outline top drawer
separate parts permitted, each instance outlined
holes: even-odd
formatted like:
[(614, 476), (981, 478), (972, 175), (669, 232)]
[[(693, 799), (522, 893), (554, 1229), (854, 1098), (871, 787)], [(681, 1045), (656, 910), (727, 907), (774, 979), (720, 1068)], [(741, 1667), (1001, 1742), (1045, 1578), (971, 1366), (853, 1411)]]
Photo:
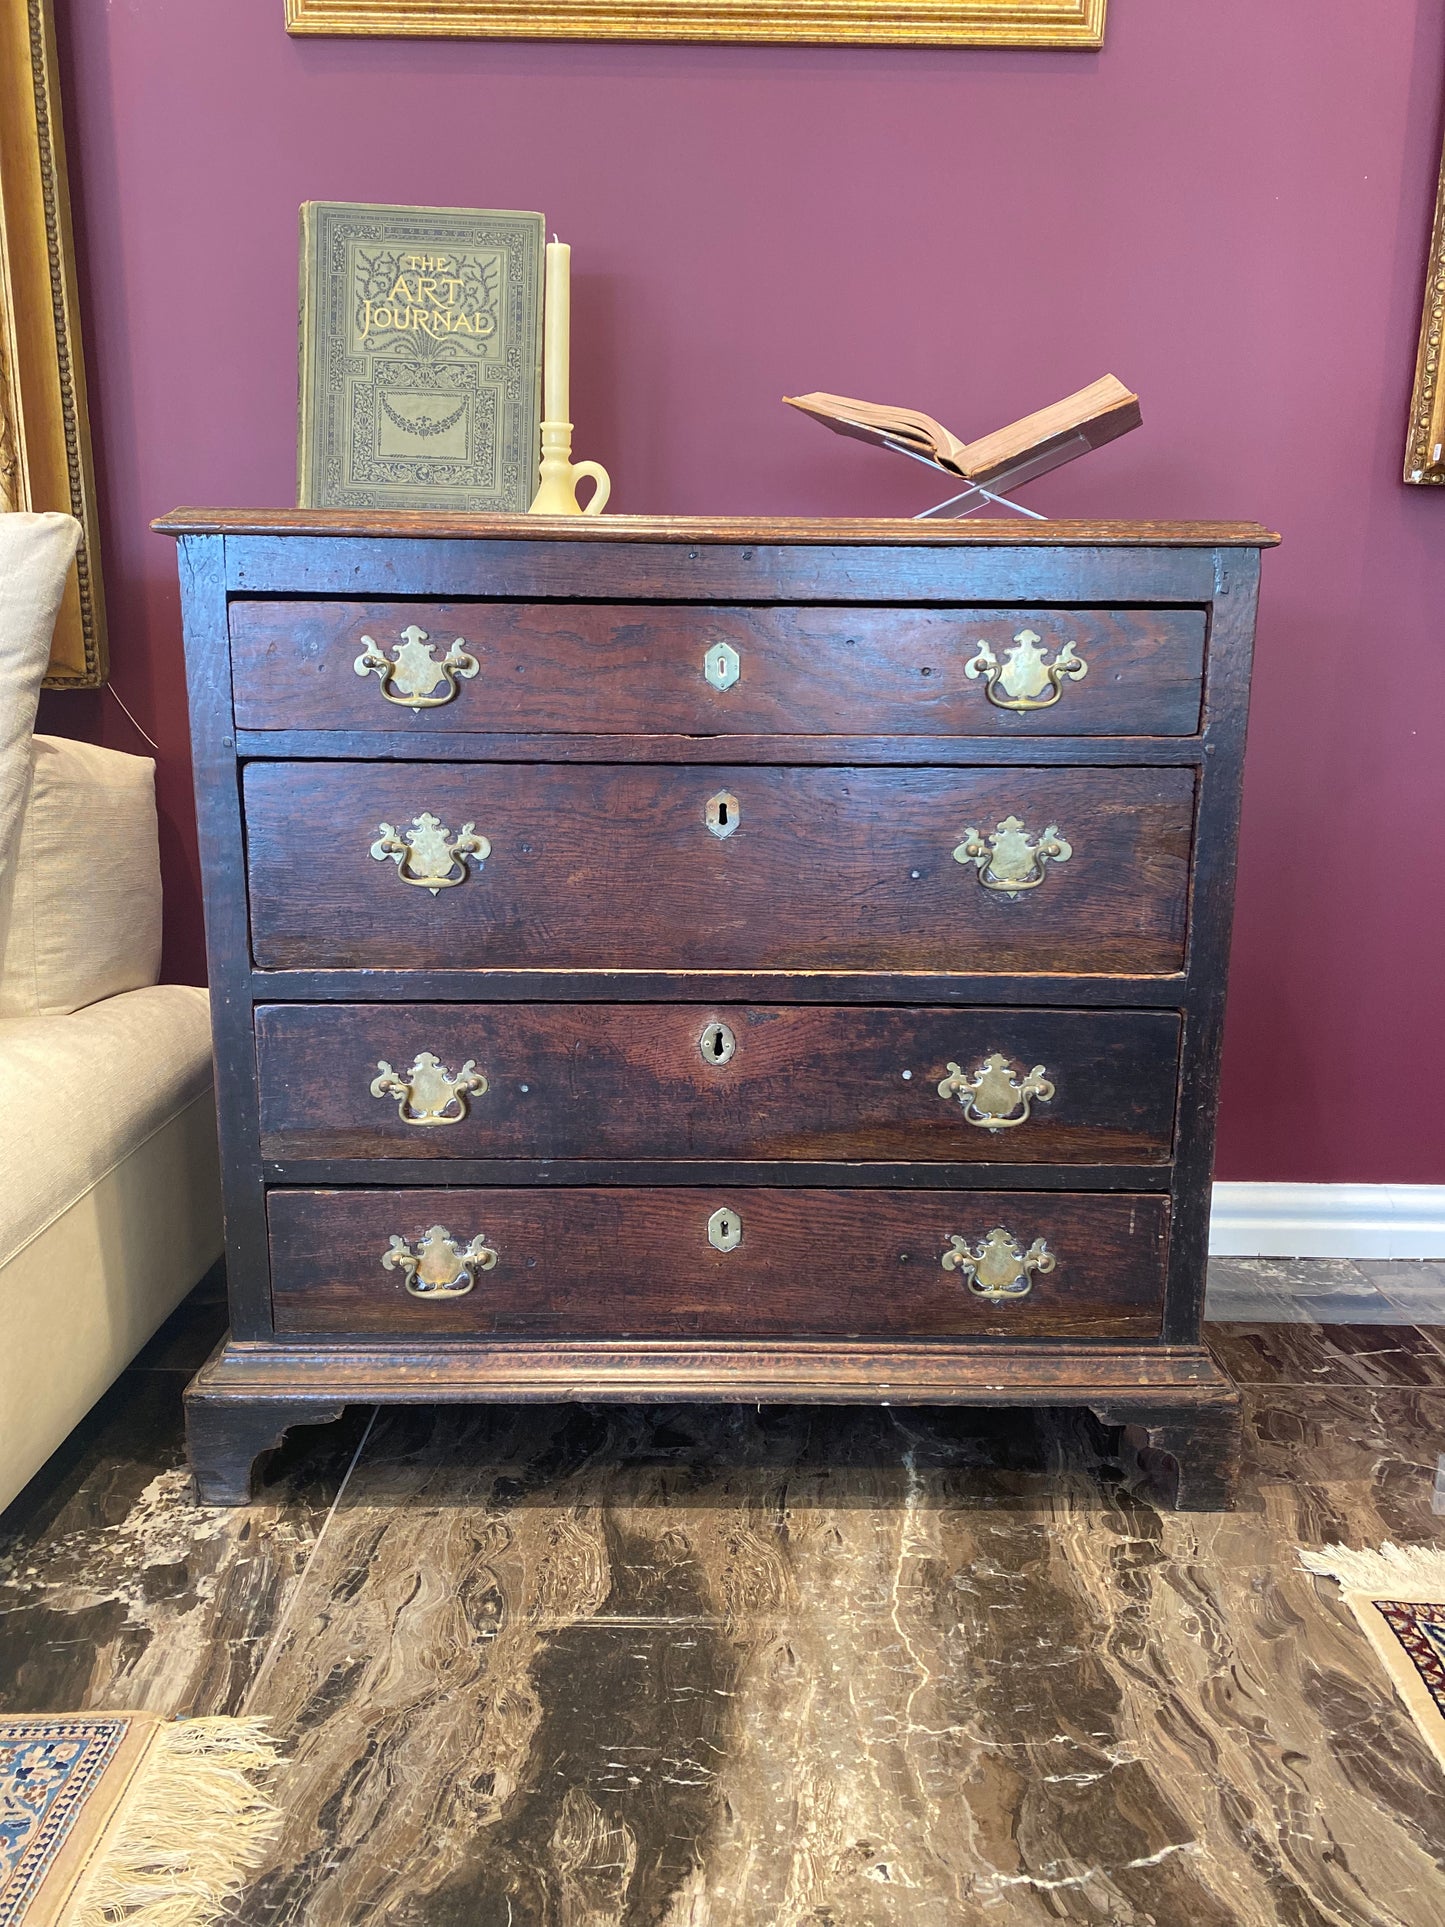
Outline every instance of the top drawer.
[(235, 718), (242, 729), (437, 730), (509, 734), (834, 734), (859, 736), (1190, 735), (1199, 730), (1205, 625), (1202, 608), (963, 608), (481, 602), (235, 601), (230, 608)]

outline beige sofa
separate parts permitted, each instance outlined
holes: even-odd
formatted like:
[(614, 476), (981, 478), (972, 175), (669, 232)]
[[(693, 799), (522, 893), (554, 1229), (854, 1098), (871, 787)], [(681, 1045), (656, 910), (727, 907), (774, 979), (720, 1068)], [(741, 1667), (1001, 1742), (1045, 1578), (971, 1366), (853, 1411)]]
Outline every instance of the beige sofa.
[(189, 986), (159, 985), (160, 889), (152, 761), (31, 731), (50, 629), (78, 531), (67, 516), (0, 515), (0, 1176), (0, 1507), (10, 1502), (221, 1251), (221, 1231), (206, 992)]

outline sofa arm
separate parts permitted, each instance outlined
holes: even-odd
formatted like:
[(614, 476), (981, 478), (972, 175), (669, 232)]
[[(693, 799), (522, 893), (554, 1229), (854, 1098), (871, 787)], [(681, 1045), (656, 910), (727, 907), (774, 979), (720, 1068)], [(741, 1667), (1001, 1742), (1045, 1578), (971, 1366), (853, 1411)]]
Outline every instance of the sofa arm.
[(153, 761), (74, 740), (38, 735), (32, 739), (32, 776), (22, 823), (9, 907), (0, 904), (0, 1018), (66, 1014), (116, 994), (154, 984), (160, 975), (161, 893)]

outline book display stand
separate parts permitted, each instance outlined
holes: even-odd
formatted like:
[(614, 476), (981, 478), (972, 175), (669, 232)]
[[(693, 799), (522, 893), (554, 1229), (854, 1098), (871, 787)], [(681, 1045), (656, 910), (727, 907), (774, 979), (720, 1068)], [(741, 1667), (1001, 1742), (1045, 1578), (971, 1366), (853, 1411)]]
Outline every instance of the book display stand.
[[(960, 519), (982, 511), (989, 504), (1030, 519), (1047, 520), (1045, 516), (980, 483), (971, 483), (963, 491), (915, 515), (912, 519), (926, 519), (937, 518)], [(920, 462), (942, 474), (952, 474), (951, 470), (899, 442), (885, 437), (881, 445)], [(1020, 481), (1031, 479), (1029, 475), (1023, 474)]]
[(966, 484), (964, 490), (921, 512), (912, 519), (963, 518), (993, 506), (1035, 521), (1049, 518), (1018, 503), (1006, 492), (1057, 468), (1141, 425), (1138, 397), (1110, 374), (1083, 390), (970, 443), (963, 442), (932, 417), (915, 410), (881, 405), (821, 392), (783, 400), (838, 433), (901, 453)]

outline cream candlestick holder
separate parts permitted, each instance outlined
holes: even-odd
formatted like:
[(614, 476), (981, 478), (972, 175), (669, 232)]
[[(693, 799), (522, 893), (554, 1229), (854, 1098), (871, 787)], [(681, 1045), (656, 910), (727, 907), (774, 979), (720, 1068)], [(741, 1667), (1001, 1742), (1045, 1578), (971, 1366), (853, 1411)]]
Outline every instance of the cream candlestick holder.
[[(540, 484), (528, 512), (534, 514), (571, 515), (599, 515), (610, 496), (610, 477), (603, 466), (593, 461), (571, 462), (572, 423), (544, 420), (541, 425)], [(594, 489), (585, 507), (577, 500), (576, 483), (586, 477), (593, 479)]]

